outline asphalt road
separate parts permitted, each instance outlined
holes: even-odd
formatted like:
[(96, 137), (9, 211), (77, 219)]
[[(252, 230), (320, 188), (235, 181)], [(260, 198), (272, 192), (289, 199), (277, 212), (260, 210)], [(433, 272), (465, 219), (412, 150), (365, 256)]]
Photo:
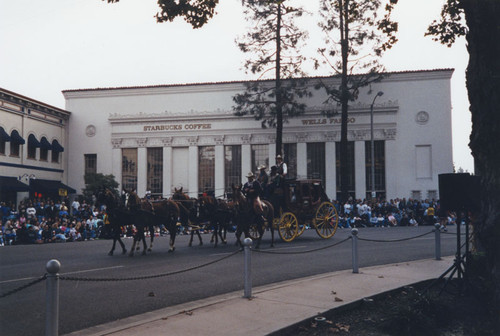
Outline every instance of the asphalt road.
[[(215, 248), (209, 243), (210, 235), (203, 235), (204, 245), (188, 247), (188, 236), (177, 236), (175, 253), (168, 253), (168, 237), (156, 237), (154, 251), (145, 256), (138, 254), (132, 258), (115, 252), (113, 258), (107, 255), (111, 245), (110, 240), (99, 240), (82, 242), (0, 247), (0, 296), (42, 277), (46, 272), (45, 266), (50, 259), (58, 259), (61, 264), (60, 277), (70, 279), (60, 280), (60, 292), (59, 333), (63, 334), (149, 311), (225, 293), (241, 290), (243, 296), (243, 253), (236, 253), (234, 234), (230, 233), (228, 244)], [(266, 231), (260, 252), (252, 251), (252, 285), (256, 286), (318, 274), (352, 268), (352, 245), (350, 240), (341, 242), (351, 235), (349, 229), (338, 229), (336, 235), (328, 240), (321, 239), (314, 230), (306, 230), (302, 236), (290, 243), (281, 242), (276, 232), (277, 243), (274, 248), (270, 248), (270, 233)], [(363, 267), (435, 257), (434, 232), (408, 241), (400, 239), (415, 237), (432, 231), (433, 227), (397, 227), (393, 228), (360, 228), (359, 239), (382, 240), (401, 240), (396, 242), (359, 241), (359, 268)], [(2, 335), (45, 335), (45, 280), (40, 282), (0, 299), (0, 330)], [(456, 248), (456, 236), (452, 227), (450, 233), (442, 235), (442, 255), (454, 255)], [(132, 241), (126, 238), (125, 243), (129, 249)]]

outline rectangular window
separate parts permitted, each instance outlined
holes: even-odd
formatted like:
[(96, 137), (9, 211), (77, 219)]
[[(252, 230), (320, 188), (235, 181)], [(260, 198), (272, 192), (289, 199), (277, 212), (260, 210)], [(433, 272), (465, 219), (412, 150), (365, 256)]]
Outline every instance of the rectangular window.
[[(386, 191), (385, 162), (385, 140), (378, 140), (374, 142), (375, 180), (375, 190), (378, 196), (385, 196)], [(371, 141), (365, 141), (365, 166), (367, 198), (371, 197), (372, 186), (371, 155)]]
[(266, 165), (264, 166), (269, 167), (269, 146), (266, 144), (261, 144), (257, 145), (251, 145), (251, 171), (255, 173), (257, 172), (257, 167), (261, 165)]
[(411, 193), (411, 197), (412, 199), (420, 201), (422, 196), (421, 195), (421, 191), (419, 190), (413, 190)]
[(297, 176), (297, 144), (295, 143), (292, 143), (288, 144), (284, 144), (283, 147), (283, 151), (284, 157), (283, 155), (283, 160), (287, 165), (287, 177), (290, 178), (296, 178)]
[(129, 191), (137, 190), (137, 148), (123, 148), (122, 151), (122, 189)]
[(46, 148), (42, 148), (41, 146), (40, 151), (40, 161), (48, 161), (48, 149)]
[(438, 198), (438, 194), (437, 190), (428, 190), (427, 197), (429, 200), (433, 201), (437, 201), (439, 197)]
[[(350, 196), (355, 196), (355, 175), (354, 152), (354, 142), (350, 140), (347, 144), (347, 158), (346, 156), (347, 164), (347, 172), (342, 172), (347, 174), (347, 186), (348, 192)], [(340, 142), (335, 142), (336, 149), (335, 153), (336, 159), (336, 172), (337, 194), (337, 199), (340, 199), (341, 182), (340, 167)]]
[(84, 156), (85, 172), (84, 170), (85, 175), (93, 173), (97, 173), (97, 154), (84, 154)]
[(423, 145), (421, 146), (416, 146), (416, 156), (415, 160), (416, 164), (416, 178), (432, 178), (432, 171), (431, 164), (432, 160), (431, 145)]
[(307, 178), (312, 179), (321, 179), (324, 186), (325, 184), (325, 145), (324, 141), (319, 143), (307, 143)]
[(225, 145), (224, 148), (224, 160), (225, 184), (225, 188), (226, 192), (232, 191), (231, 190), (232, 185), (237, 185), (241, 184), (242, 175), (242, 171), (241, 162), (242, 161), (241, 154), (241, 145)]
[(163, 148), (159, 147), (160, 148), (147, 148), (147, 191), (149, 191), (153, 194), (162, 194), (163, 184)]
[(51, 162), (54, 163), (59, 163), (59, 159), (60, 155), (59, 151), (53, 150), (51, 152)]
[(215, 194), (215, 181), (214, 183), (215, 175), (215, 146), (200, 146), (198, 148), (199, 162), (198, 160), (199, 167), (198, 178), (199, 176), (198, 185), (198, 190), (201, 192), (205, 192), (209, 193), (211, 192)]
[(27, 158), (30, 159), (35, 159), (36, 161), (37, 146), (31, 142), (29, 141), (28, 140), (27, 154)]
[(0, 155), (5, 155), (6, 142), (0, 135)]
[(13, 157), (19, 157), (20, 155), (20, 145), (19, 143), (15, 141), (11, 141), (10, 146), (10, 156)]

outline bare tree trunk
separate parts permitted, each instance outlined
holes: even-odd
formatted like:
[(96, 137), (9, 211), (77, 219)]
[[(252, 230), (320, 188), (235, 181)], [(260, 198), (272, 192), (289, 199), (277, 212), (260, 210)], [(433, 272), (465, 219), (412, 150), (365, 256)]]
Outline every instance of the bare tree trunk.
[(348, 57), (349, 39), (348, 29), (349, 25), (348, 20), (348, 12), (349, 0), (341, 0), (340, 11), (340, 24), (341, 42), (342, 64), (341, 87), (341, 129), (340, 152), (340, 183), (341, 197), (340, 201), (343, 203), (347, 201), (348, 197), (348, 163), (347, 159), (348, 153), (348, 134), (347, 130), (349, 94), (347, 85), (348, 71)]
[(281, 15), (282, 5), (278, 3), (277, 23), (276, 34), (277, 32), (276, 41), (276, 72), (275, 76), (276, 100), (276, 155), (282, 155), (282, 145), (283, 123), (283, 101), (281, 89), (281, 75), (280, 71), (281, 67), (281, 27)]
[(475, 160), (476, 168), (476, 174), (481, 177), (481, 210), (474, 225), (476, 249), (485, 252), (491, 277), (488, 282), (493, 286), (491, 295), (497, 310), (497, 316), (500, 321), (500, 175), (500, 32), (500, 0), (463, 0), (461, 3), (464, 9), (468, 28), (467, 39), (470, 58), (467, 70), (467, 86), (472, 117), (472, 132), (470, 138), (470, 147)]

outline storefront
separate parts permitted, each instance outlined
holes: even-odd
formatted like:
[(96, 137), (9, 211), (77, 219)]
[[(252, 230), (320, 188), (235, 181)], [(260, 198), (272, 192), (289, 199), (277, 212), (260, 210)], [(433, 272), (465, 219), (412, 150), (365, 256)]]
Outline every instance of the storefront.
[[(67, 136), (67, 126), (70, 116), (69, 112), (5, 89), (0, 89), (0, 201), (18, 203), (25, 198), (32, 198), (39, 195), (51, 196), (53, 200), (60, 200), (59, 194), (50, 189), (40, 187), (41, 181), (49, 181), (52, 185), (60, 183), (67, 183), (67, 176), (66, 172), (67, 162), (65, 151)], [(76, 191), (68, 186), (66, 190), (70, 193)]]

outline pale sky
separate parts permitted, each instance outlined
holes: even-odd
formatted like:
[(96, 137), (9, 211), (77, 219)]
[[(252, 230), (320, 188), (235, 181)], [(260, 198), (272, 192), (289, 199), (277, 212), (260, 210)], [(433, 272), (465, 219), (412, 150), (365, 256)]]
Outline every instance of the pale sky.
[[(218, 14), (206, 25), (200, 29), (194, 30), (180, 18), (172, 23), (156, 23), (154, 16), (158, 10), (156, 0), (122, 0), (116, 4), (109, 4), (100, 0), (0, 0), (0, 87), (64, 109), (65, 101), (61, 91), (71, 89), (230, 81), (257, 79), (241, 70), (245, 55), (239, 51), (234, 41), (238, 36), (243, 34), (248, 24), (243, 18), (241, 0), (221, 0), (217, 8)], [(444, 0), (400, 0), (394, 17), (399, 23), (398, 42), (383, 58), (382, 62), (388, 71), (424, 70), (447, 68), (455, 68), (451, 83), (452, 106), (453, 154), (455, 167), (473, 172), (473, 162), (468, 145), (471, 128), (471, 119), (465, 83), (465, 71), (468, 60), (464, 37), (460, 39), (452, 48), (448, 48), (423, 35), (431, 21), (438, 18)], [(313, 57), (322, 37), (312, 15), (307, 25), (311, 39), (302, 54)], [(318, 0), (295, 0), (315, 14)], [(330, 75), (325, 72), (315, 72), (309, 69), (308, 75)]]

